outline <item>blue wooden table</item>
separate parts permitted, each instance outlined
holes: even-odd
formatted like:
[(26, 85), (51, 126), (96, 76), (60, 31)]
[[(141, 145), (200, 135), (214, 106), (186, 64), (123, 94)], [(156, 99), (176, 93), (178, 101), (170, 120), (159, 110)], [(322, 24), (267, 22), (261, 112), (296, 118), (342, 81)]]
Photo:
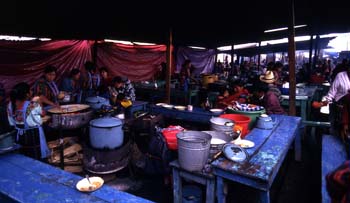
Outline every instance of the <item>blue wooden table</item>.
[(215, 174), (217, 178), (217, 197), (219, 202), (226, 202), (226, 196), (224, 190), (226, 186), (224, 180), (227, 180), (240, 183), (256, 189), (260, 192), (260, 200), (265, 203), (270, 201), (270, 188), (279, 170), (281, 165), (284, 160), (289, 149), (294, 141), (295, 147), (295, 160), (301, 160), (301, 142), (299, 128), (301, 124), (301, 118), (279, 115), (271, 115), (276, 121), (274, 128), (270, 130), (266, 130), (255, 128), (247, 135), (245, 139), (253, 141), (255, 144), (254, 148), (246, 149), (249, 155), (249, 159), (243, 163), (232, 162), (225, 158), (220, 158), (212, 163), (214, 176)]
[[(309, 86), (302, 88), (301, 87), (300, 91), (296, 96), (295, 103), (296, 101), (296, 106), (300, 107), (301, 117), (304, 120), (302, 121), (308, 120), (309, 115), (310, 117), (311, 108), (311, 104), (317, 90), (317, 88), (318, 87), (314, 86), (307, 87)], [(282, 95), (283, 100), (281, 105), (289, 107), (289, 95)]]
[(132, 117), (135, 112), (140, 111), (147, 111), (148, 102), (144, 101), (141, 101), (137, 100), (132, 102), (132, 106), (130, 106), (127, 110), (127, 116)]
[(213, 113), (207, 110), (202, 109), (202, 108), (195, 107), (194, 106), (193, 111), (183, 110), (183, 111), (172, 108), (172, 109), (165, 108), (160, 106), (152, 105), (150, 107), (150, 112), (152, 113), (156, 113), (163, 114), (163, 116), (174, 119), (177, 119), (192, 122), (205, 123), (209, 124), (212, 117), (217, 117), (223, 113)]
[(119, 191), (104, 184), (100, 189), (90, 193), (84, 193), (79, 191), (75, 188), (78, 181), (82, 179), (81, 177), (59, 169), (52, 166), (24, 156), (19, 154), (6, 154), (0, 156), (0, 166), (1, 170), (0, 177), (0, 192), (11, 199), (20, 202), (46, 202), (50, 203), (67, 202), (79, 202), (83, 203), (92, 202), (119, 202), (123, 203), (128, 202), (151, 202), (147, 200), (130, 194), (125, 192)]
[(215, 177), (213, 174), (209, 173), (205, 173), (200, 171), (196, 172), (190, 172), (180, 167), (178, 160), (177, 160), (170, 162), (170, 166), (172, 166), (173, 174), (173, 191), (174, 203), (181, 203), (183, 198), (182, 191), (182, 178), (187, 179), (185, 180), (193, 181), (195, 182), (206, 186), (206, 203), (214, 203), (215, 201)]
[[(188, 104), (194, 104), (198, 102), (198, 92), (200, 91), (195, 89), (191, 90), (185, 91), (173, 88), (171, 88), (171, 99), (172, 103), (177, 103), (175, 104), (183, 103), (187, 105)], [(166, 92), (165, 88), (157, 88), (157, 89), (153, 87), (143, 87), (137, 86), (139, 87), (135, 87), (137, 97), (139, 97), (143, 99), (143, 100), (147, 100), (153, 103), (158, 100), (164, 100), (166, 97)]]

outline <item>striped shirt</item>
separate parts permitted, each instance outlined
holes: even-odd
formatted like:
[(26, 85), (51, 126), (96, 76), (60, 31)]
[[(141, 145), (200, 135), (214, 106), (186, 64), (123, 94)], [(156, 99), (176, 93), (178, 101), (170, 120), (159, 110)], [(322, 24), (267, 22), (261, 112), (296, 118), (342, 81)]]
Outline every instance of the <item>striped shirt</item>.
[(333, 100), (338, 101), (344, 96), (347, 94), (350, 89), (350, 82), (349, 77), (347, 71), (344, 71), (337, 74), (326, 96), (325, 97), (326, 100), (330, 102)]

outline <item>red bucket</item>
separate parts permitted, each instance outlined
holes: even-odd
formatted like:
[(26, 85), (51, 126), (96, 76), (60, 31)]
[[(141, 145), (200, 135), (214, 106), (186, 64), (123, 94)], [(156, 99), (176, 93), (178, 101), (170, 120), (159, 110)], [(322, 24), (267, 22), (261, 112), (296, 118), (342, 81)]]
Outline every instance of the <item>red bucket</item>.
[(171, 150), (177, 150), (178, 148), (177, 143), (177, 139), (176, 134), (184, 130), (185, 129), (180, 126), (169, 126), (168, 128), (164, 128), (162, 131), (162, 135), (163, 135), (167, 143), (168, 148)]
[(229, 119), (234, 121), (235, 123), (236, 124), (242, 127), (242, 133), (241, 138), (243, 139), (249, 131), (248, 129), (249, 129), (248, 127), (251, 120), (251, 118), (250, 117), (239, 114), (223, 114), (218, 117)]

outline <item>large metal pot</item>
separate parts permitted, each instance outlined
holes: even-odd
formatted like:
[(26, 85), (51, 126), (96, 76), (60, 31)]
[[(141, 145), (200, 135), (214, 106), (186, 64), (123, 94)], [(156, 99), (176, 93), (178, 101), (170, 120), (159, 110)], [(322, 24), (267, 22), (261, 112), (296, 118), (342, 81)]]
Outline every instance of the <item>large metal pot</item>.
[(227, 143), (231, 142), (233, 139), (232, 137), (227, 134), (223, 132), (215, 131), (201, 131), (210, 135), (211, 135), (212, 138), (210, 144), (210, 155), (214, 155), (221, 151), (223, 146)]
[(51, 127), (55, 128), (70, 129), (77, 129), (87, 124), (92, 119), (93, 115), (93, 111), (91, 109), (83, 112), (78, 112), (59, 114), (52, 114), (52, 120)]
[(96, 110), (100, 109), (102, 105), (110, 105), (109, 99), (108, 101), (107, 99), (103, 97), (96, 96), (94, 97), (90, 97), (86, 98), (86, 103), (92, 107), (92, 108)]
[(211, 126), (211, 130), (216, 131), (224, 132), (228, 134), (232, 134), (234, 125), (234, 122), (232, 120), (224, 118), (216, 117), (214, 117), (210, 119)]
[(124, 136), (122, 128), (122, 122), (120, 119), (113, 117), (102, 117), (104, 118), (95, 119), (91, 121), (90, 120), (90, 124), (89, 131), (90, 143), (93, 148), (100, 149), (106, 148), (109, 149), (113, 149), (118, 147), (122, 145), (123, 144)]
[(202, 170), (208, 159), (209, 154), (210, 146), (211, 135), (200, 131), (185, 131), (177, 133), (178, 151), (179, 162), (180, 166), (186, 170), (191, 171), (198, 171)]

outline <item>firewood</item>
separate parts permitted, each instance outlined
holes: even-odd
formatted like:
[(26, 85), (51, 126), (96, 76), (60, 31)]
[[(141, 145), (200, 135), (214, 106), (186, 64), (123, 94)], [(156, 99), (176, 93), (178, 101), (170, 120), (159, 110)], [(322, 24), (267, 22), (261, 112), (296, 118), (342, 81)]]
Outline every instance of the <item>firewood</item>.
[(79, 166), (65, 166), (64, 169), (66, 171), (68, 171), (72, 173), (78, 173), (83, 171), (81, 170), (83, 170), (81, 165)]
[[(64, 150), (64, 157), (66, 157), (76, 153), (77, 152), (81, 151), (82, 149), (81, 145), (79, 144), (75, 144), (65, 149)], [(60, 159), (60, 155), (59, 150), (57, 154), (55, 151), (54, 158), (55, 160), (59, 160)]]

